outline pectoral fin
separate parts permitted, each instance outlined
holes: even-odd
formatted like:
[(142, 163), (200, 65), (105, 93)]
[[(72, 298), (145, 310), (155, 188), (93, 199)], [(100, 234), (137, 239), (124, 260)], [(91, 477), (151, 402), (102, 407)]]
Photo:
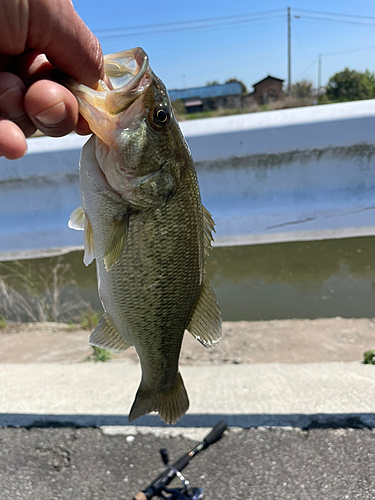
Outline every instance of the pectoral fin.
[(95, 257), (94, 252), (94, 243), (92, 230), (91, 225), (82, 206), (78, 206), (71, 214), (68, 224), (69, 227), (76, 230), (84, 230), (84, 256), (83, 260), (86, 266), (87, 266), (92, 262)]
[(111, 267), (115, 264), (123, 251), (126, 243), (128, 233), (129, 223), (129, 209), (125, 213), (113, 219), (113, 224), (111, 229), (109, 238), (107, 244), (104, 258), (104, 262), (106, 270), (109, 271)]
[(71, 213), (70, 218), (68, 224), (69, 228), (71, 228), (77, 230), (84, 230), (85, 213), (83, 207), (79, 206)]
[(119, 353), (129, 348), (130, 346), (120, 335), (108, 317), (109, 316), (105, 313), (101, 319), (97, 326), (91, 335), (89, 341), (91, 345), (110, 350), (115, 353)]
[(193, 336), (207, 348), (210, 348), (217, 344), (220, 340), (222, 335), (222, 323), (221, 314), (217, 302), (216, 297), (207, 279), (204, 277), (200, 296), (189, 323), (187, 329)]
[(93, 261), (95, 257), (94, 250), (94, 242), (92, 228), (90, 222), (87, 217), (88, 216), (85, 216), (84, 223), (84, 256), (83, 260), (85, 265), (87, 266)]

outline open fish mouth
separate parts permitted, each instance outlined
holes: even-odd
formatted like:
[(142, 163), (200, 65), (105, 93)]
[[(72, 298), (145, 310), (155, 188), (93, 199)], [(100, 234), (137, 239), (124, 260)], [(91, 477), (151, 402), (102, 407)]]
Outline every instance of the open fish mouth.
[(152, 80), (152, 73), (149, 64), (149, 58), (142, 48), (137, 47), (132, 49), (112, 54), (104, 57), (104, 64), (105, 72), (112, 85), (113, 89), (107, 91), (106, 100), (106, 110), (111, 114), (117, 114), (129, 107), (137, 98), (145, 92), (150, 85)]
[(147, 55), (141, 47), (135, 48), (115, 53), (104, 56), (104, 67), (105, 73), (109, 78), (114, 89), (120, 89), (130, 84), (133, 86), (139, 85), (138, 84), (149, 68), (149, 60)]
[(104, 69), (110, 83), (111, 89), (103, 80), (99, 80), (98, 85), (96, 90), (92, 89), (69, 78), (64, 78), (64, 84), (76, 97), (80, 106), (80, 112), (90, 124), (98, 116), (98, 112), (110, 115), (116, 115), (126, 110), (139, 97), (146, 92), (152, 81), (153, 74), (149, 65), (149, 58), (142, 48), (135, 48), (104, 56)]

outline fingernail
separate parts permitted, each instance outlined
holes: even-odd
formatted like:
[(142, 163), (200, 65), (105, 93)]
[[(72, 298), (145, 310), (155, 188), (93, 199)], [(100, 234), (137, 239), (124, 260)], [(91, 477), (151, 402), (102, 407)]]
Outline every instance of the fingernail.
[(64, 121), (67, 115), (65, 103), (61, 102), (54, 106), (34, 116), (39, 121), (41, 125), (44, 125), (48, 127), (60, 125), (59, 124)]

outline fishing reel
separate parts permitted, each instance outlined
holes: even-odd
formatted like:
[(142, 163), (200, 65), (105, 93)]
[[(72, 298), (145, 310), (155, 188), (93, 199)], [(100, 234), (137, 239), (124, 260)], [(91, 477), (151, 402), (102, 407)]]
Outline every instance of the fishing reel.
[[(189, 481), (174, 467), (169, 462), (169, 455), (167, 449), (160, 449), (161, 458), (164, 464), (171, 471), (182, 481), (183, 487), (181, 488), (172, 488), (164, 487), (163, 491), (159, 493), (159, 498), (163, 500), (167, 499), (170, 500), (199, 500), (203, 498), (203, 488), (191, 487)], [(167, 495), (163, 494), (166, 493)]]
[[(168, 452), (165, 448), (160, 450), (161, 459), (166, 467), (165, 471), (160, 474), (151, 484), (141, 491), (134, 495), (133, 500), (150, 500), (157, 497), (160, 500), (199, 500), (203, 498), (203, 488), (190, 487), (189, 481), (180, 473), (196, 455), (218, 441), (222, 436), (227, 427), (226, 421), (219, 421), (202, 441), (191, 450), (180, 457), (177, 461), (170, 465)], [(182, 488), (169, 488), (168, 485), (176, 476), (182, 481)]]

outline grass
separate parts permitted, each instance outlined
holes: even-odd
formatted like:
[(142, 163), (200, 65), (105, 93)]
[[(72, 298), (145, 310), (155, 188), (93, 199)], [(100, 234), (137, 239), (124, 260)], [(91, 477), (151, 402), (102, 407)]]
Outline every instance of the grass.
[(66, 324), (66, 328), (68, 332), (72, 332), (78, 329), (78, 324), (73, 322), (72, 320), (68, 320)]
[(7, 325), (7, 319), (2, 316), (0, 316), (0, 329), (5, 329)]
[(90, 361), (99, 362), (106, 362), (110, 360), (111, 358), (111, 352), (108, 350), (93, 346), (93, 353), (84, 360), (86, 362)]
[[(102, 314), (92, 310), (91, 306), (88, 305), (87, 309), (81, 318), (80, 326), (84, 329), (93, 330), (97, 325), (101, 318)], [(92, 346), (94, 352), (83, 361), (105, 362), (111, 360), (111, 352), (108, 350), (94, 346)]]
[(48, 321), (57, 322), (78, 321), (83, 310), (90, 308), (81, 298), (78, 291), (78, 287), (69, 264), (64, 264), (61, 257), (49, 259), (50, 264), (36, 271), (30, 262), (16, 261), (5, 263), (0, 263), (0, 316), (9, 321), (32, 322), (43, 322)]
[(93, 348), (94, 350), (94, 356), (93, 360), (96, 362), (105, 362), (111, 359), (111, 352), (108, 350), (94, 346)]
[(364, 355), (364, 359), (363, 363), (366, 364), (371, 364), (375, 365), (375, 349), (371, 349), (373, 350), (369, 350), (365, 351)]

